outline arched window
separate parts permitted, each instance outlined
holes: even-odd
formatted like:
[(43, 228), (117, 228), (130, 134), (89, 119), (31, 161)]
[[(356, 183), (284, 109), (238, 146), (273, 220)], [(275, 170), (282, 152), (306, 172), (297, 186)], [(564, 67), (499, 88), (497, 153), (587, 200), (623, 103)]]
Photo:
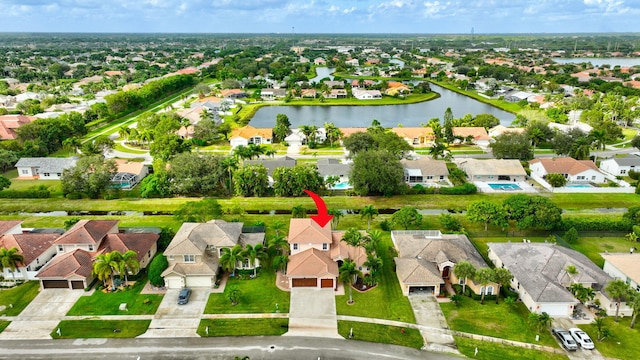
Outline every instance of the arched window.
[(486, 291), (488, 292), (485, 294), (489, 295), (493, 295), (494, 289), (494, 287), (492, 286), (488, 286)]

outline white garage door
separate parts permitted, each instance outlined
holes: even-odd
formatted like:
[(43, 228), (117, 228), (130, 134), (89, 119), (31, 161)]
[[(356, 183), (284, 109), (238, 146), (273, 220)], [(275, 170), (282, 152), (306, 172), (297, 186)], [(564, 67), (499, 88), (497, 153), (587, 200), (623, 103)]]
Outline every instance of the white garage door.
[(548, 313), (551, 317), (558, 316), (570, 316), (572, 311), (569, 308), (569, 304), (563, 304), (565, 303), (559, 304), (555, 303), (549, 303), (545, 304), (541, 304), (540, 309), (540, 313), (544, 312)]
[(213, 278), (210, 276), (190, 276), (186, 278), (186, 286), (189, 287), (204, 287), (211, 288), (213, 284)]
[(165, 282), (165, 286), (170, 289), (179, 289), (184, 287), (182, 277), (174, 276), (170, 276), (172, 277), (166, 277), (164, 278)]

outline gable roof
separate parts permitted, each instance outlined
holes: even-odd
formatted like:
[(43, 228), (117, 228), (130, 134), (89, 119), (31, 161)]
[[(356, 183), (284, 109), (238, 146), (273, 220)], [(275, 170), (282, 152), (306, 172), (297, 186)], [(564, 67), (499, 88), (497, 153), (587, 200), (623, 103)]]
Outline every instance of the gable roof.
[(243, 163), (246, 165), (263, 165), (267, 170), (269, 176), (272, 176), (275, 169), (280, 167), (284, 167), (289, 168), (296, 166), (297, 160), (294, 158), (287, 156), (276, 159), (268, 159), (246, 160)]
[(402, 138), (409, 139), (413, 139), (421, 137), (424, 137), (428, 139), (432, 139), (435, 138), (432, 128), (428, 127), (397, 127), (392, 129), (392, 131)]
[(182, 225), (168, 246), (164, 253), (166, 255), (200, 254), (204, 252), (207, 246), (224, 247), (232, 247), (240, 243), (240, 238), (243, 224), (238, 222), (228, 223), (222, 220), (212, 220), (206, 223), (195, 223), (187, 222)]
[(247, 124), (246, 126), (233, 130), (230, 137), (231, 138), (239, 137), (247, 139), (257, 136), (271, 140), (273, 131), (271, 128), (255, 128)]
[(77, 157), (62, 158), (34, 157), (32, 158), (20, 158), (15, 165), (16, 168), (23, 167), (31, 167), (38, 168), (40, 173), (61, 173), (65, 169), (74, 167), (78, 159)]
[(17, 115), (0, 115), (0, 140), (12, 140), (17, 138), (17, 134), (15, 130), (21, 126), (25, 124), (29, 123), (33, 121), (38, 118), (33, 116)]
[(489, 267), (478, 251), (467, 237), (461, 234), (441, 234), (437, 232), (426, 230), (428, 231), (392, 231), (392, 238), (395, 246), (398, 251), (398, 258), (405, 258), (420, 259), (432, 263), (441, 264), (448, 261), (454, 263), (458, 263), (462, 261), (468, 261), (477, 268)]
[(148, 233), (119, 233), (115, 234), (107, 234), (105, 240), (101, 243), (101, 247), (98, 251), (99, 253), (104, 252), (110, 252), (116, 250), (122, 253), (132, 250), (137, 253), (137, 260), (140, 261), (146, 256), (148, 252), (158, 240), (160, 234)]
[(453, 131), (454, 136), (459, 136), (463, 137), (472, 136), (476, 140), (489, 140), (490, 138), (485, 128), (483, 127), (453, 127), (452, 131)]
[(488, 159), (484, 160), (472, 159), (465, 159), (459, 162), (459, 166), (471, 177), (473, 175), (512, 175), (525, 176), (526, 172), (519, 161), (520, 160), (508, 159)]
[[(626, 156), (621, 158), (612, 158), (611, 160), (615, 161), (619, 166), (639, 166), (640, 168), (640, 156), (630, 154)], [(607, 160), (602, 160), (605, 161)]]
[(34, 261), (39, 256), (50, 248), (54, 241), (61, 235), (54, 233), (30, 233), (26, 234), (8, 234), (0, 236), (0, 247), (3, 247), (7, 249), (17, 248), (19, 253), (23, 255), (24, 259), (23, 264), (27, 265)]
[(0, 222), (0, 235), (4, 234), (13, 228), (21, 224), (23, 220), (3, 220), (1, 221)]
[(351, 163), (343, 163), (336, 159), (326, 158), (322, 158), (317, 160), (317, 167), (318, 171), (322, 177), (335, 176), (349, 176), (351, 169)]
[(552, 159), (546, 158), (541, 158), (532, 160), (528, 163), (533, 164), (540, 163), (547, 173), (554, 173), (576, 175), (588, 170), (593, 170), (599, 173), (599, 171), (594, 162), (590, 160), (578, 160), (568, 157), (561, 158), (556, 158)]
[[(576, 251), (550, 243), (488, 243), (489, 251), (496, 255), (504, 265), (514, 276), (527, 293), (537, 302), (572, 302), (576, 301), (574, 297), (565, 287), (572, 282), (576, 282), (590, 285), (596, 290), (601, 290), (611, 278), (607, 274), (584, 255)], [(579, 272), (571, 277), (566, 271), (568, 265), (574, 265)]]
[(112, 228), (118, 224), (119, 220), (81, 220), (67, 231), (54, 242), (54, 244), (97, 244), (109, 233)]
[(90, 276), (92, 271), (92, 255), (87, 251), (80, 249), (76, 249), (71, 252), (57, 255), (42, 269), (38, 273), (36, 277), (41, 279), (46, 278), (61, 278), (81, 277), (86, 278)]
[(396, 272), (398, 276), (404, 284), (441, 283), (443, 280), (441, 275), (435, 263), (429, 262), (423, 259), (409, 258), (400, 258), (396, 257), (394, 260), (396, 264)]
[(118, 174), (119, 173), (128, 173), (137, 175), (141, 174), (145, 166), (142, 162), (131, 161), (122, 159), (115, 159)]
[(332, 233), (332, 243), (330, 249), (330, 253), (331, 259), (335, 262), (342, 260), (349, 259), (353, 260), (356, 265), (361, 266), (367, 261), (367, 257), (366, 250), (362, 247), (356, 247), (349, 245), (345, 242), (341, 241), (346, 231), (337, 231)]
[(289, 257), (289, 262), (287, 266), (287, 277), (298, 277), (302, 276), (307, 277), (324, 277), (328, 276), (335, 277), (339, 275), (338, 264), (330, 259), (326, 252), (313, 248), (294, 254)]
[(309, 218), (294, 218), (290, 220), (290, 224), (288, 238), (288, 243), (313, 243), (317, 244), (324, 243), (332, 243), (331, 224), (329, 221), (324, 227), (320, 227), (316, 222)]
[(416, 160), (401, 159), (401, 162), (405, 170), (414, 169), (419, 169), (422, 175), (444, 175), (448, 176), (449, 172), (445, 161), (439, 160), (434, 160), (427, 157), (422, 157)]

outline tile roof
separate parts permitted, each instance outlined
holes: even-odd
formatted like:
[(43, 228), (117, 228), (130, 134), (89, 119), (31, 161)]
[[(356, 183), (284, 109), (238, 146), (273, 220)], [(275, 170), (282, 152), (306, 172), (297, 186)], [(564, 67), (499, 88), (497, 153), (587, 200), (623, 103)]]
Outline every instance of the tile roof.
[(290, 220), (290, 224), (288, 236), (288, 243), (313, 243), (317, 244), (326, 243), (332, 243), (331, 226), (331, 222), (327, 223), (324, 227), (320, 227), (316, 222), (309, 218), (294, 218)]
[(0, 140), (12, 140), (17, 138), (17, 134), (15, 130), (21, 126), (25, 124), (29, 123), (33, 121), (38, 118), (33, 116), (17, 115), (0, 115)]
[(23, 220), (1, 220), (0, 223), (0, 235), (2, 235), (16, 226), (21, 224)]
[(240, 137), (245, 139), (249, 139), (256, 136), (259, 136), (263, 138), (272, 139), (273, 129), (269, 128), (256, 128), (249, 125), (245, 126), (232, 131), (230, 138)]
[(163, 254), (168, 255), (202, 254), (209, 245), (217, 247), (232, 247), (239, 243), (243, 224), (238, 222), (228, 223), (222, 220), (213, 220), (206, 223), (183, 223)]
[(36, 277), (40, 279), (55, 278), (66, 278), (79, 277), (86, 278), (90, 277), (92, 270), (92, 264), (93, 256), (88, 252), (81, 249), (76, 249), (71, 252), (57, 255), (43, 268), (38, 273)]
[(289, 257), (289, 262), (287, 266), (287, 276), (290, 277), (318, 277), (317, 278), (329, 276), (336, 277), (339, 275), (338, 265), (329, 257), (327, 252), (319, 250), (315, 248), (311, 248), (304, 251), (294, 254)]
[(119, 220), (81, 220), (67, 231), (54, 242), (54, 244), (98, 244), (112, 229), (118, 225)]
[(453, 132), (454, 136), (459, 136), (463, 137), (472, 136), (476, 140), (489, 140), (490, 138), (485, 128), (483, 127), (453, 127)]
[(8, 234), (0, 236), (0, 247), (3, 247), (7, 249), (17, 248), (20, 254), (24, 255), (24, 264), (27, 265), (34, 261), (39, 256), (50, 248), (55, 240), (61, 235), (53, 233), (38, 233), (34, 234), (28, 233), (26, 234)]
[(432, 128), (428, 127), (399, 127), (395, 128), (392, 128), (392, 131), (402, 138), (413, 139), (421, 137), (424, 137), (428, 139), (432, 139), (435, 138)]
[(543, 166), (547, 173), (554, 173), (576, 175), (588, 170), (593, 170), (599, 173), (599, 171), (594, 162), (590, 160), (578, 160), (568, 157), (564, 157), (562, 158), (556, 158), (552, 159), (546, 158), (541, 158), (532, 160), (528, 163), (533, 164), (539, 163)]
[(355, 133), (360, 132), (367, 132), (367, 128), (340, 128), (340, 130), (342, 133), (343, 134), (342, 138), (347, 137)]
[(335, 262), (342, 260), (349, 259), (353, 260), (358, 266), (362, 266), (367, 260), (367, 256), (366, 251), (363, 247), (356, 247), (349, 245), (345, 242), (341, 241), (344, 235), (345, 231), (337, 231), (332, 233), (332, 241), (330, 249), (330, 253), (331, 259)]
[(604, 259), (607, 262), (611, 264), (616, 268), (623, 273), (637, 284), (640, 284), (640, 266), (637, 265), (640, 264), (640, 253), (607, 253), (605, 254), (600, 254)]
[(159, 238), (159, 234), (149, 233), (118, 233), (116, 234), (108, 234), (102, 243), (98, 252), (110, 252), (116, 250), (122, 253), (124, 253), (129, 250), (134, 250), (137, 254), (138, 261), (142, 260), (157, 241)]
[(484, 160), (472, 159), (465, 159), (459, 162), (459, 166), (471, 177), (473, 175), (518, 175), (525, 176), (526, 173), (519, 160), (501, 159), (488, 159)]
[(138, 162), (120, 159), (115, 159), (116, 166), (117, 168), (117, 172), (124, 173), (129, 173), (137, 175), (141, 174), (146, 165), (141, 162)]
[(181, 276), (196, 276), (200, 275), (211, 276), (215, 276), (217, 273), (219, 265), (219, 260), (217, 256), (205, 255), (205, 259), (203, 261), (195, 263), (184, 263), (174, 262), (160, 275), (164, 277), (172, 274), (177, 274)]

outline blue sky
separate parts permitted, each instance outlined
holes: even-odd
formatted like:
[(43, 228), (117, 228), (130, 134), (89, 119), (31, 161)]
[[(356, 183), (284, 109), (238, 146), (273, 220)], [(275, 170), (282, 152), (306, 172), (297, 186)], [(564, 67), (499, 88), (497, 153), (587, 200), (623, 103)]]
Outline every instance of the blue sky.
[(0, 0), (1, 13), (0, 32), (188, 32), (219, 33), (224, 32), (267, 33), (291, 33), (293, 27), (297, 33), (469, 33), (473, 26), (475, 33), (532, 33), (613, 32), (640, 32), (640, 0), (388, 0), (130, 0)]

